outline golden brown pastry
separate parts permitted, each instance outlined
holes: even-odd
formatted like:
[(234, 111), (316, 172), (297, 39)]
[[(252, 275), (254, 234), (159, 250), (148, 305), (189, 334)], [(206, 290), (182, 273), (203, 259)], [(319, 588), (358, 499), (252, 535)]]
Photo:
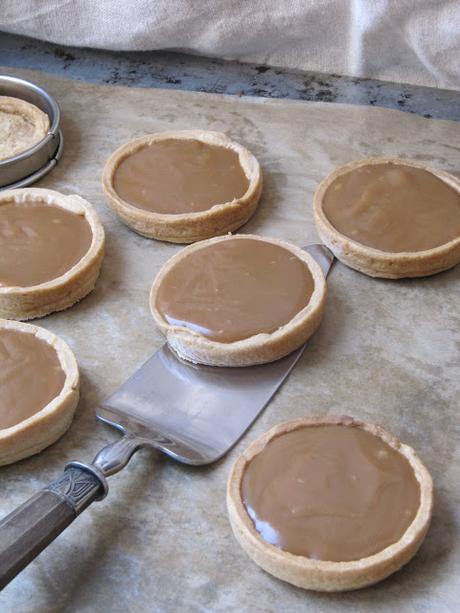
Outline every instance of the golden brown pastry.
[(104, 250), (104, 230), (93, 208), (87, 201), (76, 195), (64, 195), (52, 190), (40, 188), (26, 188), (0, 192), (0, 303), (0, 316), (9, 319), (26, 320), (68, 308), (92, 291), (100, 271)]
[(0, 161), (17, 155), (34, 146), (44, 138), (49, 130), (50, 124), (48, 115), (32, 104), (21, 99), (7, 96), (0, 96)]
[(143, 236), (176, 243), (189, 243), (234, 231), (246, 222), (255, 212), (262, 190), (262, 176), (260, 166), (255, 157), (245, 148), (221, 133), (201, 130), (185, 130), (158, 133), (135, 139), (122, 146), (113, 153), (107, 162), (102, 175), (102, 184), (108, 203), (126, 225)]
[(376, 583), (402, 567), (414, 556), (425, 536), (431, 519), (433, 500), (433, 487), (431, 477), (413, 449), (379, 427), (346, 417), (304, 418), (278, 425), (252, 443), (239, 457), (230, 472), (227, 491), (227, 503), (230, 521), (235, 537), (251, 559), (269, 573), (298, 587), (321, 591), (338, 591), (356, 589)]
[(10, 464), (39, 452), (56, 441), (70, 427), (79, 397), (79, 375), (77, 363), (73, 354), (65, 342), (47, 330), (33, 325), (0, 319), (0, 465)]
[(460, 181), (452, 175), (409, 160), (386, 158), (370, 158), (349, 163), (337, 169), (325, 178), (317, 188), (314, 198), (314, 214), (318, 233), (323, 241), (344, 264), (373, 277), (396, 278), (431, 275), (456, 265), (460, 260)]
[(150, 301), (153, 317), (173, 350), (182, 358), (197, 363), (218, 366), (244, 366), (274, 361), (297, 349), (312, 335), (319, 325), (325, 308), (326, 284), (323, 273), (315, 260), (303, 250), (283, 241), (254, 235), (230, 235), (200, 242), (181, 250), (162, 267), (152, 286)]

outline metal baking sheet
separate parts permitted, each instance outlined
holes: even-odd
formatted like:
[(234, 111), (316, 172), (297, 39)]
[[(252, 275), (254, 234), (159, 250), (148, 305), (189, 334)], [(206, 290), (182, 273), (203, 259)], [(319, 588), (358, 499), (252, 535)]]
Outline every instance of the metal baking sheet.
[[(284, 387), (234, 450), (222, 461), (210, 468), (188, 468), (143, 450), (122, 473), (110, 479), (110, 495), (81, 516), (63, 535), (0, 594), (0, 611), (109, 611), (113, 613), (131, 611), (288, 611), (292, 612), (455, 611), (460, 601), (459, 494), (460, 471), (459, 432), (460, 267), (426, 279), (396, 281), (374, 280), (338, 264), (330, 274), (328, 304), (323, 322)], [(107, 231), (107, 254), (95, 292), (69, 310), (35, 321), (69, 341), (82, 368), (81, 401), (72, 427), (60, 441), (41, 454), (0, 471), (0, 513), (9, 512), (59, 472), (67, 460), (90, 460), (96, 451), (117, 434), (95, 420), (94, 407), (121, 384), (134, 369), (164, 343), (149, 314), (148, 297), (150, 285), (159, 267), (182, 247), (148, 240), (128, 230), (105, 205), (99, 180), (105, 160), (112, 151), (128, 139), (158, 130), (196, 128), (222, 130), (251, 149), (260, 160), (266, 176), (261, 208), (242, 231), (278, 237), (302, 245), (317, 241), (311, 206), (314, 187), (334, 166), (370, 155), (407, 156), (459, 174), (460, 125), (454, 122), (426, 119), (396, 111), (344, 105), (251, 99), (166, 90), (95, 86), (24, 71), (27, 78), (40, 83), (61, 102), (67, 155), (38, 185), (84, 196), (96, 206)], [(432, 474), (437, 492), (432, 527), (418, 555), (405, 569), (373, 588), (342, 594), (316, 594), (299, 590), (269, 576), (252, 563), (234, 539), (227, 519), (225, 500), (226, 481), (232, 461), (255, 437), (281, 421), (306, 415), (345, 414), (380, 424), (416, 448)]]

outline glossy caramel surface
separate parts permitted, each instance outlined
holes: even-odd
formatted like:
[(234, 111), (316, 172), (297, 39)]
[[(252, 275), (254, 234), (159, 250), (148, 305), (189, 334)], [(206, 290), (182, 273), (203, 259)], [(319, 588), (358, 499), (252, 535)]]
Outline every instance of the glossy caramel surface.
[(84, 215), (76, 214), (60, 207), (38, 202), (17, 204), (12, 202), (0, 205), (0, 287), (27, 287), (37, 285), (57, 278), (64, 274), (77, 264), (89, 250), (92, 240), (92, 231)]
[(285, 248), (268, 242), (250, 238), (236, 238), (218, 242), (194, 251), (182, 259), (166, 274), (158, 288), (155, 305), (168, 324), (184, 326), (201, 334), (212, 340), (227, 343), (241, 340), (260, 333), (272, 333), (295, 317), (309, 302), (314, 289), (314, 281), (306, 263)]
[(413, 470), (405, 457), (373, 434), (356, 427), (329, 425), (302, 428), (282, 435), (271, 441), (248, 465), (243, 476), (242, 499), (256, 529), (266, 541), (288, 552), (314, 559), (340, 562), (360, 559), (377, 553), (400, 539), (416, 515), (420, 502), (420, 488)]
[(119, 197), (133, 206), (148, 211), (165, 214), (178, 214), (205, 211), (215, 205), (230, 202), (243, 196), (249, 187), (249, 181), (240, 163), (238, 154), (230, 148), (208, 144), (197, 140), (171, 139), (155, 142), (140, 149), (124, 158), (115, 170), (113, 181), (114, 188)]
[(43, 408), (61, 392), (65, 381), (65, 375), (55, 349), (45, 341), (32, 334), (12, 329), (0, 328), (0, 429), (11, 427), (32, 416)]
[(327, 189), (324, 195), (322, 206), (325, 215), (334, 228), (346, 236), (364, 245), (387, 252), (395, 253), (424, 251), (434, 248), (460, 237), (460, 193), (444, 181), (424, 169), (392, 163), (366, 165), (354, 169), (336, 178)]

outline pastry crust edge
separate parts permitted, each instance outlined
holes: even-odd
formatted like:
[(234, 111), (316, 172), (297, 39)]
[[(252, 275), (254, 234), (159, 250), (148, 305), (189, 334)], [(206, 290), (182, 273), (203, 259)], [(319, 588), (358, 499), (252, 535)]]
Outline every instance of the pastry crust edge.
[[(235, 538), (251, 559), (265, 571), (282, 580), (304, 589), (329, 592), (359, 589), (379, 582), (398, 570), (414, 556), (422, 543), (430, 524), (433, 505), (433, 483), (430, 475), (413, 448), (400, 442), (398, 438), (380, 427), (346, 416), (339, 417), (324, 416), (303, 418), (279, 424), (255, 440), (236, 460), (230, 472), (227, 485), (227, 505), (230, 522)], [(264, 540), (256, 530), (244, 506), (241, 494), (242, 479), (247, 465), (273, 438), (294, 430), (305, 427), (313, 427), (323, 425), (342, 425), (361, 428), (377, 436), (405, 457), (413, 469), (420, 486), (420, 505), (415, 518), (398, 541), (374, 555), (351, 562), (337, 562), (316, 560), (286, 552)]]
[(321, 239), (340, 261), (352, 268), (369, 276), (393, 279), (427, 276), (441, 272), (454, 266), (460, 262), (460, 237), (442, 245), (431, 249), (417, 252), (408, 252), (392, 253), (373, 248), (353, 240), (338, 231), (328, 220), (323, 210), (323, 199), (327, 189), (338, 177), (363, 166), (389, 163), (420, 168), (429, 172), (460, 193), (460, 180), (444, 171), (431, 168), (425, 164), (406, 159), (386, 157), (373, 157), (351, 162), (337, 168), (323, 179), (315, 191), (313, 202), (313, 209), (316, 228)]
[(64, 195), (59, 192), (45, 188), (23, 188), (0, 192), (0, 207), (5, 203), (13, 201), (17, 203), (35, 201), (57, 206), (75, 213), (84, 215), (92, 231), (92, 242), (86, 254), (70, 269), (64, 274), (47, 282), (27, 287), (0, 287), (0, 316), (7, 319), (28, 320), (66, 309), (82, 299), (92, 291), (99, 275), (104, 254), (105, 236), (104, 229), (92, 205), (78, 195)]
[(43, 140), (48, 133), (50, 128), (50, 120), (47, 114), (40, 109), (34, 104), (20, 98), (9, 96), (0, 95), (0, 110), (25, 117), (34, 126), (34, 130), (31, 143), (26, 146), (22, 144), (17, 145), (5, 156), (0, 156), (0, 161), (5, 161), (15, 157), (28, 151), (34, 147)]
[(0, 318), (0, 328), (17, 330), (22, 333), (32, 334), (50, 345), (55, 349), (62, 368), (65, 374), (65, 380), (62, 390), (55, 398), (39, 411), (28, 418), (9, 428), (0, 429), (0, 466), (13, 463), (38, 453), (52, 444), (64, 434), (71, 425), (79, 399), (79, 370), (75, 356), (67, 344), (59, 337), (45, 329), (34, 325)]
[[(298, 247), (281, 240), (249, 234), (243, 234), (212, 238), (186, 247), (167, 261), (160, 270), (153, 283), (150, 294), (150, 307), (155, 322), (165, 336), (169, 345), (179, 357), (187, 361), (212, 366), (239, 367), (267, 363), (282, 358), (303, 345), (319, 326), (325, 310), (327, 289), (325, 277), (319, 265), (312, 256)], [(307, 264), (314, 281), (314, 289), (309, 303), (289, 322), (272, 333), (261, 333), (242, 340), (228, 343), (222, 343), (211, 340), (185, 327), (169, 325), (155, 306), (158, 288), (164, 277), (175, 264), (194, 251), (225, 240), (244, 240), (246, 239), (260, 240), (285, 248)]]
[[(248, 221), (255, 212), (261, 195), (263, 182), (260, 164), (250, 151), (222, 133), (203, 130), (180, 130), (155, 133), (131, 140), (120, 147), (109, 157), (102, 174), (102, 186), (108, 204), (112, 209), (128, 227), (145, 237), (175, 243), (190, 243), (234, 231)], [(162, 214), (141, 209), (129, 204), (118, 196), (113, 185), (114, 174), (120, 163), (127, 157), (136, 151), (155, 142), (172, 139), (196, 140), (209, 144), (229, 148), (238, 153), (240, 163), (249, 181), (248, 189), (243, 196), (231, 202), (217, 204), (204, 211), (179, 214)]]

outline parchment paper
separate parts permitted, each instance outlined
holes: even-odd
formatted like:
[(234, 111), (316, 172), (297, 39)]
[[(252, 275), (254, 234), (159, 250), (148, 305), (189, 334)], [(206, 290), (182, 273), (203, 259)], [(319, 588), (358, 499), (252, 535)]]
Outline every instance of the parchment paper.
[[(298, 366), (259, 420), (224, 460), (210, 468), (188, 468), (151, 451), (140, 452), (123, 472), (111, 478), (108, 499), (92, 506), (0, 595), (0, 611), (28, 612), (83, 611), (87, 612), (166, 611), (399, 611), (452, 612), (460, 607), (459, 494), (460, 322), (459, 317), (460, 267), (430, 278), (395, 282), (371, 279), (337, 263), (330, 276), (327, 313)], [(160, 266), (182, 247), (148, 240), (128, 230), (105, 205), (99, 179), (105, 160), (114, 149), (132, 137), (163, 129), (204, 128), (224, 131), (251, 149), (264, 165), (265, 186), (260, 209), (242, 231), (283, 238), (301, 246), (318, 240), (312, 218), (312, 194), (319, 180), (335, 166), (357, 158), (377, 154), (407, 156), (459, 174), (460, 125), (381, 109), (331, 104), (244, 99), (196, 93), (88, 85), (37, 73), (19, 72), (49, 90), (61, 103), (66, 144), (62, 161), (39, 185), (83, 196), (94, 204), (107, 230), (107, 254), (96, 290), (73, 309), (35, 321), (63, 337), (75, 351), (82, 373), (81, 400), (73, 426), (61, 440), (42, 454), (0, 470), (0, 513), (8, 513), (56, 475), (70, 459), (90, 461), (99, 448), (119, 435), (94, 419), (94, 407), (164, 342), (149, 313), (147, 292)], [(269, 576), (252, 563), (234, 539), (226, 516), (225, 482), (233, 459), (257, 436), (279, 422), (303, 415), (348, 414), (382, 425), (416, 448), (434, 477), (437, 500), (432, 526), (418, 555), (406, 568), (378, 586), (352, 593), (329, 595), (301, 591)]]

